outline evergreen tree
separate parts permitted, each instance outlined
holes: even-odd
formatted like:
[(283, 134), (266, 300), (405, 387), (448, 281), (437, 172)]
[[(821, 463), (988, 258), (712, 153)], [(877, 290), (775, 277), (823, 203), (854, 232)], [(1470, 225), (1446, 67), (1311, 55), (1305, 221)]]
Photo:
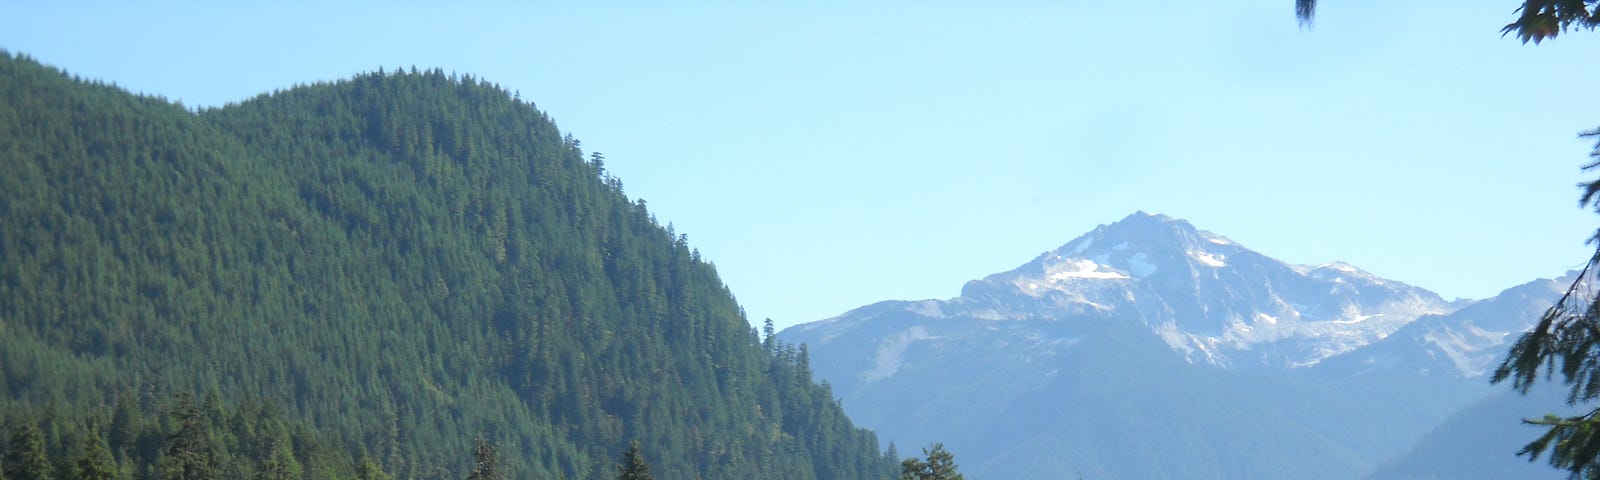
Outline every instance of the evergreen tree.
[(375, 460), (369, 457), (365, 457), (357, 464), (356, 477), (357, 480), (393, 480), (393, 476), (382, 470)]
[(653, 480), (649, 465), (644, 459), (640, 449), (639, 441), (631, 441), (629, 447), (623, 457), (622, 462), (617, 468), (616, 480)]
[[(1525, 395), (1542, 374), (1549, 380), (1559, 371), (1561, 381), (1569, 386), (1568, 403), (1574, 405), (1600, 400), (1600, 295), (1595, 290), (1596, 266), (1600, 264), (1600, 246), (1560, 299), (1542, 315), (1535, 327), (1518, 338), (1490, 380), (1496, 384), (1510, 379), (1514, 389)], [(1546, 427), (1545, 433), (1519, 451), (1518, 455), (1528, 455), (1532, 460), (1549, 451), (1551, 465), (1568, 471), (1573, 478), (1600, 478), (1600, 406), (1580, 415), (1565, 417), (1549, 415), (1539, 419), (1526, 419), (1525, 423)], [(1584, 190), (1579, 203), (1600, 212), (1600, 179), (1580, 185)], [(1585, 170), (1600, 168), (1600, 142), (1590, 155), (1595, 161), (1585, 166)], [(1600, 129), (1582, 133), (1583, 138), (1600, 138)], [(1599, 231), (1591, 242), (1600, 238)]]
[(9, 480), (48, 480), (54, 478), (54, 468), (45, 451), (43, 437), (37, 426), (33, 422), (29, 421), (16, 428), (9, 441), (4, 459), (4, 477)]
[(467, 480), (502, 480), (503, 478), (496, 447), (480, 438), (474, 450), (474, 466)]
[(897, 478), (897, 476), (903, 469), (896, 444), (891, 441), (882, 456), (882, 463), (888, 466), (882, 475), (883, 478)]
[(257, 473), (258, 480), (291, 480), (301, 478), (303, 470), (300, 464), (286, 445), (274, 441), (268, 456)]
[(763, 348), (767, 351), (769, 355), (775, 355), (778, 347), (778, 343), (774, 321), (770, 318), (765, 318), (762, 329), (762, 342)]
[(113, 447), (113, 451), (118, 459), (125, 459), (129, 452), (127, 450), (135, 446), (138, 431), (143, 427), (135, 423), (140, 416), (131, 394), (124, 394), (118, 396), (113, 408), (107, 440)]
[[(1524, 44), (1531, 41), (1537, 44), (1546, 38), (1553, 38), (1571, 29), (1593, 29), (1600, 25), (1600, 2), (1589, 0), (1524, 0), (1521, 6), (1515, 10), (1520, 13), (1514, 21), (1504, 26), (1501, 30), (1502, 35), (1515, 34)], [(1313, 19), (1317, 5), (1317, 0), (1296, 0), (1295, 6), (1296, 14), (1302, 25), (1309, 25)]]
[(164, 453), (168, 462), (162, 477), (174, 480), (210, 480), (219, 478), (219, 473), (211, 447), (206, 418), (197, 406), (193, 403), (191, 394), (180, 392), (170, 413), (179, 429), (168, 436), (168, 446)]
[[(56, 425), (80, 425), (117, 397), (107, 433), (115, 463), (139, 478), (182, 477), (186, 463), (201, 477), (316, 478), (355, 476), (364, 451), (397, 478), (422, 478), (472, 470), (473, 435), (488, 428), (518, 440), (498, 446), (529, 477), (604, 478), (612, 474), (608, 459), (630, 437), (653, 446), (653, 473), (672, 478), (877, 479), (895, 464), (882, 459), (873, 434), (852, 426), (828, 391), (811, 382), (792, 349), (765, 349), (714, 268), (603, 172), (603, 156), (589, 156), (543, 112), (494, 85), (441, 71), (386, 72), (281, 90), (227, 106), (196, 111), (67, 75), (25, 57), (0, 52), (0, 211), (0, 314), (6, 329), (0, 351), (0, 383), (15, 395), (0, 398), (5, 420), (49, 410)], [(174, 391), (216, 391), (215, 402), (180, 421), (158, 404)], [(252, 397), (284, 406), (281, 413), (237, 406)], [(75, 458), (76, 449), (45, 442), (48, 458)], [(136, 394), (112, 396), (138, 378)]]
[(958, 472), (956, 464), (951, 453), (945, 449), (942, 443), (934, 443), (930, 448), (922, 449), (927, 459), (908, 458), (903, 461), (899, 480), (964, 480), (964, 476)]
[(76, 478), (80, 480), (113, 480), (116, 476), (116, 469), (110, 455), (103, 444), (104, 440), (95, 429), (90, 428), (90, 434), (84, 437), (84, 447), (76, 462)]

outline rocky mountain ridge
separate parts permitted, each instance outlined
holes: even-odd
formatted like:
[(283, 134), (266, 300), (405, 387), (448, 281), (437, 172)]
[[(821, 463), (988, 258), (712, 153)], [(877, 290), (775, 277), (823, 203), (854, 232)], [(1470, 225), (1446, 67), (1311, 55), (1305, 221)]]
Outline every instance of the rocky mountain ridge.
[(1053, 320), (1107, 316), (1136, 318), (1191, 361), (1226, 367), (1303, 367), (1377, 341), (1422, 316), (1449, 313), (1455, 306), (1432, 292), (1396, 281), (1384, 279), (1339, 261), (1314, 267), (1287, 264), (1249, 249), (1222, 236), (1198, 229), (1184, 220), (1139, 211), (1118, 222), (1100, 227), (1015, 269), (967, 283), (958, 298), (915, 302), (883, 302), (824, 321), (793, 327), (796, 334), (816, 329), (825, 340), (827, 331), (864, 319), (858, 313), (898, 307), (930, 318), (959, 317), (996, 321)]
[[(877, 302), (826, 320), (794, 326), (778, 334), (786, 342), (809, 344), (814, 374), (830, 383), (852, 419), (905, 446), (941, 440), (961, 455), (975, 478), (1054, 478), (1076, 474), (1089, 478), (1361, 478), (1406, 452), (1453, 415), (1494, 393), (1484, 377), (1518, 332), (1527, 329), (1572, 279), (1537, 280), (1484, 300), (1447, 302), (1434, 293), (1339, 262), (1310, 266), (1285, 263), (1172, 217), (1141, 212), (1095, 229), (1012, 270), (967, 283), (958, 297), (942, 300)], [(1524, 462), (1507, 451), (1506, 462)]]

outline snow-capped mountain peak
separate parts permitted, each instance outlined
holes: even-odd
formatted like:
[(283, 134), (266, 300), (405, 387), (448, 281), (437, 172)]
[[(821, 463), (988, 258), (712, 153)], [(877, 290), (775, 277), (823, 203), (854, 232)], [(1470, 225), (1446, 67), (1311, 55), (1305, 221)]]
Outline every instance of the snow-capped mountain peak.
[(1191, 361), (1227, 366), (1252, 365), (1305, 366), (1381, 339), (1421, 315), (1447, 313), (1451, 305), (1431, 292), (1377, 276), (1340, 261), (1312, 267), (1293, 266), (1255, 252), (1223, 236), (1200, 229), (1181, 219), (1141, 211), (1097, 228), (1013, 270), (968, 283), (959, 297), (938, 304), (940, 314), (995, 321), (1044, 320), (1060, 321), (1088, 317), (1113, 317), (1142, 322), (1172, 348), (1184, 353)]
[(1056, 249), (1042, 254), (1033, 261), (1016, 270), (991, 276), (987, 280), (1007, 280), (1024, 293), (1036, 297), (1051, 291), (1069, 291), (1082, 288), (1083, 281), (1110, 281), (1142, 279), (1157, 275), (1186, 275), (1198, 270), (1222, 268), (1227, 266), (1227, 258), (1240, 248), (1225, 237), (1197, 229), (1184, 220), (1140, 211), (1112, 224), (1102, 225)]
[[(794, 326), (778, 334), (784, 341), (809, 344), (815, 373), (830, 382), (852, 418), (902, 441), (950, 440), (973, 455), (970, 465), (997, 478), (1054, 478), (1086, 465), (1105, 465), (1092, 476), (1108, 478), (1171, 478), (1175, 474), (1208, 478), (1343, 478), (1372, 468), (1377, 459), (1422, 436), (1435, 422), (1489, 389), (1481, 378), (1572, 280), (1540, 280), (1481, 301), (1446, 302), (1433, 293), (1339, 262), (1292, 266), (1173, 217), (1140, 212), (1088, 232), (1017, 267), (967, 283), (960, 296), (946, 300), (884, 301), (852, 310), (832, 319)], [(1193, 453), (1193, 459), (1169, 460), (1139, 471), (1151, 451)], [(1311, 466), (1299, 453), (1338, 452), (1337, 458)], [(1041, 465), (1035, 459), (1065, 458)], [(1516, 414), (1501, 419), (1515, 425)]]

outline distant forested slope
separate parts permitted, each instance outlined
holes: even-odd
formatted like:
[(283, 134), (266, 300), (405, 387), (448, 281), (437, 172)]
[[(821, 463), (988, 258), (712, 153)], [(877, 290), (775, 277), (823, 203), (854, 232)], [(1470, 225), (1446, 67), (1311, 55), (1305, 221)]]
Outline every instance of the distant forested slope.
[[(167, 101), (76, 78), (21, 55), (0, 54), (0, 369), (0, 428), (11, 438), (37, 424), (48, 456), (65, 466), (121, 412), (153, 423), (143, 451), (108, 439), (117, 467), (136, 477), (153, 475), (169, 451), (149, 443), (171, 442), (185, 410), (175, 393), (193, 392), (212, 413), (211, 443), (245, 457), (271, 458), (272, 445), (251, 445), (223, 424), (232, 410), (241, 430), (264, 421), (298, 433), (294, 463), (332, 465), (298, 472), (307, 477), (348, 475), (365, 458), (398, 478), (462, 478), (471, 469), (477, 439), (497, 445), (500, 461), (515, 478), (608, 478), (629, 441), (637, 439), (658, 478), (887, 478), (897, 463), (881, 454), (873, 433), (853, 427), (827, 388), (812, 383), (804, 352), (757, 334), (711, 266), (681, 236), (662, 226), (610, 176), (542, 112), (495, 85), (438, 71), (381, 71), (333, 83), (295, 87), (220, 108), (193, 111)], [(315, 439), (334, 447), (300, 448)]]

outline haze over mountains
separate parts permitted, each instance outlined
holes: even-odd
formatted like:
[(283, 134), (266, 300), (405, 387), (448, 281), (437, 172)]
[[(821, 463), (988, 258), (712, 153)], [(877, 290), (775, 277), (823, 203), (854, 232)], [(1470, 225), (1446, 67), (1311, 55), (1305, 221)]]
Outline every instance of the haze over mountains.
[[(1389, 461), (1389, 470), (1427, 474), (1429, 465), (1409, 465), (1398, 459), (1453, 414), (1495, 392), (1484, 377), (1516, 334), (1528, 328), (1571, 280), (1535, 280), (1486, 300), (1448, 302), (1425, 289), (1373, 275), (1343, 262), (1312, 266), (1286, 264), (1176, 218), (1140, 212), (1092, 231), (1013, 270), (969, 282), (958, 297), (946, 300), (885, 301), (782, 331), (782, 339), (810, 345), (815, 374), (831, 383), (852, 418), (888, 439), (912, 445), (942, 439), (955, 450), (977, 478), (1053, 478), (1072, 471), (1089, 478), (1361, 478)], [(1559, 408), (1549, 406), (1494, 420), (1512, 422)], [(1526, 463), (1510, 449), (1503, 453), (1504, 463)], [(1560, 475), (1542, 465), (1532, 471)], [(1537, 430), (1519, 431), (1529, 441)]]

